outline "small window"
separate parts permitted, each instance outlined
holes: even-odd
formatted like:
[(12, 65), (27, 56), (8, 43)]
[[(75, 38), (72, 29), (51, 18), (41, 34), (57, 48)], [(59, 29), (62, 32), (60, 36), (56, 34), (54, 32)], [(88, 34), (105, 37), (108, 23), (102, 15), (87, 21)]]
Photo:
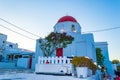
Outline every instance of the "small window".
[(72, 32), (76, 32), (75, 28), (76, 27), (72, 24), (71, 28)]
[(5, 43), (5, 41), (2, 42)]
[(13, 48), (13, 45), (9, 45), (10, 48)]

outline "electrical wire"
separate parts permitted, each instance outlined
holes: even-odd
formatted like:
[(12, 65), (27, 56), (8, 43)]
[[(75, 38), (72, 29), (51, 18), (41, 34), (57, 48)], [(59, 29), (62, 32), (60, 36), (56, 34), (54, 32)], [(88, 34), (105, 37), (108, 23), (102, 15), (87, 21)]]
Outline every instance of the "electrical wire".
[(5, 20), (5, 19), (0, 18), (0, 20), (1, 20), (15, 27), (19, 29), (32, 35), (37, 37), (41, 37), (40, 36), (32, 33), (26, 30), (21, 28), (10, 22)]
[[(19, 27), (14, 24), (10, 22), (5, 20), (5, 19), (0, 18), (0, 20), (1, 20), (19, 29), (32, 35), (37, 37), (41, 37), (28, 31)], [(115, 27), (111, 28), (102, 29), (90, 31), (81, 32), (83, 33), (86, 33), (99, 32), (107, 31), (115, 29), (119, 29), (120, 27)], [(8, 28), (2, 25), (0, 25), (2, 27), (14, 32), (18, 34), (33, 40), (36, 40), (34, 39), (22, 34), (10, 29), (11, 28)]]
[(0, 25), (2, 27), (13, 32), (18, 34), (22, 36), (32, 40), (37, 40), (32, 38), (31, 38), (23, 34), (17, 32), (13, 30), (2, 25)]
[(100, 30), (88, 31), (83, 32), (83, 33), (87, 33), (90, 32), (88, 33), (95, 32), (100, 32), (107, 31), (115, 29), (119, 29), (120, 27), (114, 27), (112, 28), (100, 29)]

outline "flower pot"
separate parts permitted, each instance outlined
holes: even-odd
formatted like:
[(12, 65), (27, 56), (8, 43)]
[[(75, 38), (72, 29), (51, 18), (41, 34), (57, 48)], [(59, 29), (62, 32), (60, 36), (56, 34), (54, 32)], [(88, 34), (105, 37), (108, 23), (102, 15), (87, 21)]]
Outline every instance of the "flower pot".
[(92, 76), (92, 70), (90, 69), (88, 69), (88, 76)]
[(88, 74), (88, 68), (86, 67), (76, 67), (77, 77), (80, 78), (86, 78)]

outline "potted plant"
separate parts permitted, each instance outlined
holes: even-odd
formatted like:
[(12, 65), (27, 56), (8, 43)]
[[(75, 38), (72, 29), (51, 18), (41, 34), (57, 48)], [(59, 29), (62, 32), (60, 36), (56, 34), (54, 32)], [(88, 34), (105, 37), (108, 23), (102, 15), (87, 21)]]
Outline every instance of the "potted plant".
[(76, 69), (77, 77), (86, 77), (90, 75), (92, 75), (92, 71), (94, 73), (96, 70), (96, 66), (92, 61), (92, 60), (86, 57), (74, 57), (71, 62), (75, 67)]

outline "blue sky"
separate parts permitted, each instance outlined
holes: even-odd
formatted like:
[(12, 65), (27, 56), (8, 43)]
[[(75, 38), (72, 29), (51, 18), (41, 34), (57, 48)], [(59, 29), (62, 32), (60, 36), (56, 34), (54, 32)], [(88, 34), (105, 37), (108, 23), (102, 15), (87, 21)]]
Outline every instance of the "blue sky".
[[(62, 16), (69, 15), (73, 16), (78, 21), (82, 28), (82, 32), (92, 31), (97, 30), (103, 29), (116, 27), (120, 27), (120, 4), (120, 0), (0, 0), (0, 18), (2, 18), (20, 27), (33, 33), (42, 37), (44, 37), (48, 35), (52, 30), (53, 32), (53, 26), (57, 23), (58, 19), (62, 17)], [(114, 59), (119, 59), (120, 61), (120, 41), (119, 33), (120, 35), (120, 28), (119, 29), (109, 30), (111, 31), (95, 32), (94, 33), (93, 32), (96, 43), (98, 41), (107, 41), (109, 45), (109, 55), (111, 60)], [(13, 43), (18, 43), (20, 47), (32, 50), (35, 50), (35, 40), (33, 40), (29, 39), (17, 34), (10, 31), (0, 26), (0, 33), (3, 33), (8, 35), (8, 41), (15, 42)], [(35, 39), (40, 38), (24, 32), (0, 20), (0, 25), (3, 25), (25, 35)]]

